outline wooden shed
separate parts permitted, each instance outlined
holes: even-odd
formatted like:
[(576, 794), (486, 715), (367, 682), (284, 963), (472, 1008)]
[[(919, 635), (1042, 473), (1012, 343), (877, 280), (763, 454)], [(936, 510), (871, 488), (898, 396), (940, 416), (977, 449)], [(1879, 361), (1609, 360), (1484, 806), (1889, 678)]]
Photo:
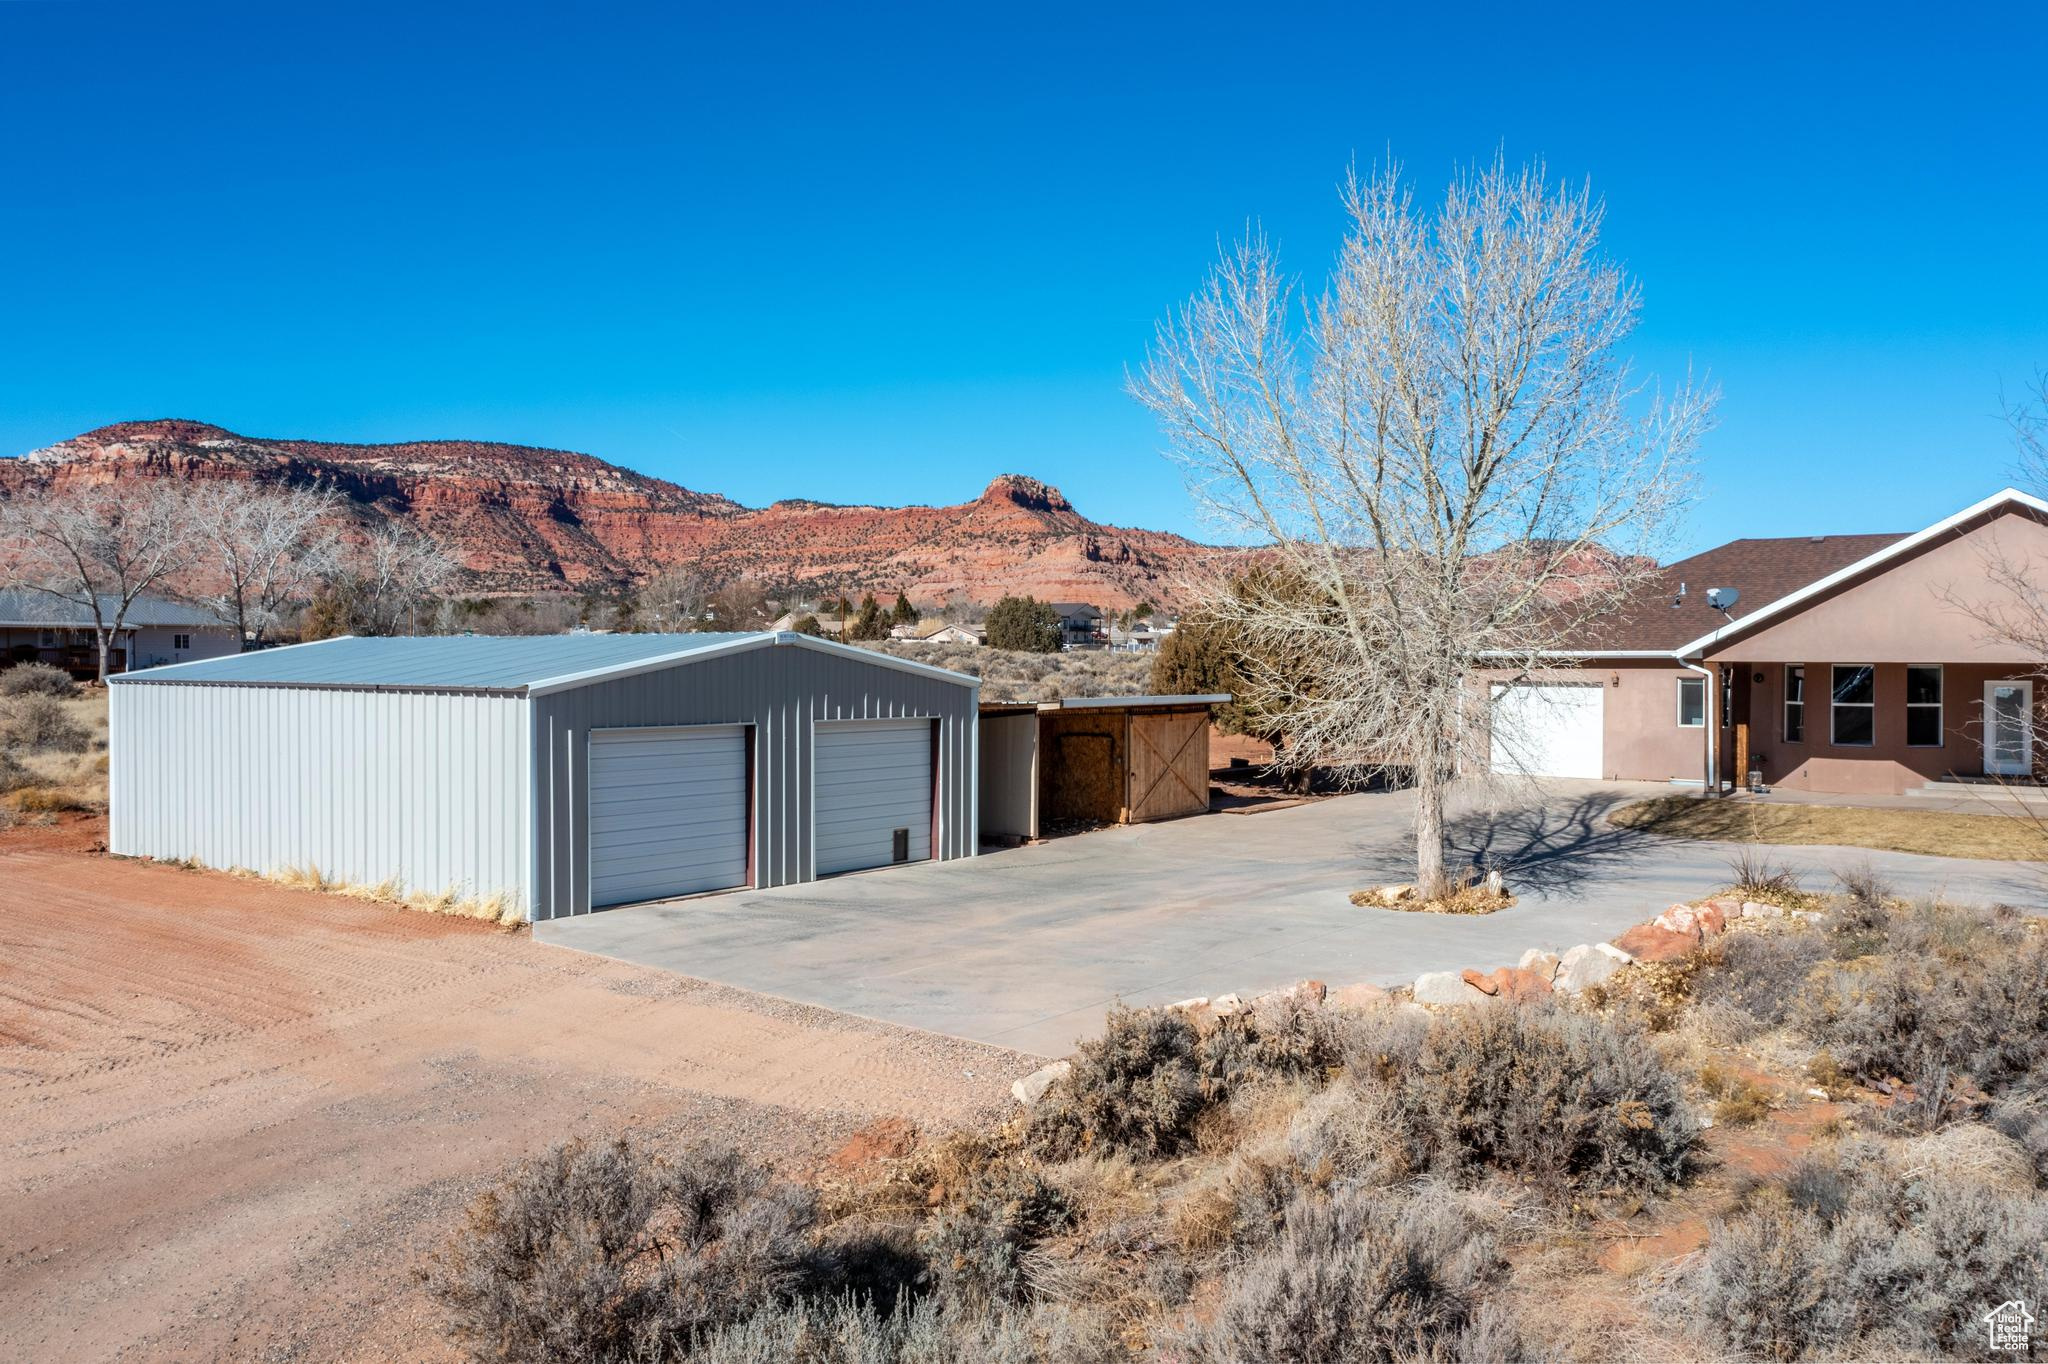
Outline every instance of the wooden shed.
[(1029, 839), (1062, 824), (1142, 823), (1209, 811), (1209, 736), (1213, 706), (1230, 700), (1228, 694), (1078, 698), (1046, 703), (984, 703), (981, 708), (981, 830), (984, 837)]

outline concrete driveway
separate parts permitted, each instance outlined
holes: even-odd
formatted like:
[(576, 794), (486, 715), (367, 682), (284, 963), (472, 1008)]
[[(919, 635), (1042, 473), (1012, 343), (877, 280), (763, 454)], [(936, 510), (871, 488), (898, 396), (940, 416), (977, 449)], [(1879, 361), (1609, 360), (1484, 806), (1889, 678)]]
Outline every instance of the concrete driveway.
[[(1732, 845), (1676, 840), (1606, 826), (1607, 809), (1669, 787), (1562, 783), (1514, 810), (1453, 814), (1455, 860), (1502, 868), (1520, 903), (1488, 917), (1449, 917), (1353, 908), (1349, 891), (1410, 876), (1412, 797), (1400, 792), (1353, 795), (1254, 815), (1212, 815), (1163, 824), (1114, 829), (961, 860), (866, 873), (798, 886), (630, 907), (536, 925), (538, 940), (869, 1017), (1052, 1056), (1067, 1052), (1077, 1038), (1097, 1033), (1111, 1004), (1153, 1005), (1196, 995), (1259, 991), (1313, 976), (1331, 983), (1405, 983), (1424, 970), (1510, 965), (1531, 945), (1557, 949), (1609, 937), (1671, 904), (1726, 884)], [(1820, 889), (1838, 868), (1869, 864), (1905, 893), (2040, 904), (2043, 867), (1845, 849), (1784, 847), (1769, 851)]]

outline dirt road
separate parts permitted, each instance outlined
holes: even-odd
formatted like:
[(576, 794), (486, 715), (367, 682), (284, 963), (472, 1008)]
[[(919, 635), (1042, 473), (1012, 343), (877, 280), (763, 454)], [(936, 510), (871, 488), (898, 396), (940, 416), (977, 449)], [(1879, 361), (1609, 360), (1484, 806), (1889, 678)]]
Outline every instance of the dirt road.
[(634, 1131), (659, 1141), (728, 1140), (792, 1167), (809, 1163), (871, 1119), (900, 1115), (939, 1130), (1003, 1102), (1008, 1081), (1038, 1064), (1017, 1054), (881, 1025), (547, 947), (488, 926), (93, 854), (93, 824), (0, 833), (0, 1359), (371, 1359), (449, 1356), (433, 1310), (410, 1275), (479, 1188), (552, 1141)]

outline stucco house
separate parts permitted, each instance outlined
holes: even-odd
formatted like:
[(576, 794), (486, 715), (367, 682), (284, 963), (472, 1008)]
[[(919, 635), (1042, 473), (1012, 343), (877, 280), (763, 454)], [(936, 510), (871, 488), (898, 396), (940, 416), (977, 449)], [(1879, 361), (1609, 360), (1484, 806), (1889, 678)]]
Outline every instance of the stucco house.
[[(20, 588), (0, 590), (0, 667), (37, 661), (59, 667), (84, 680), (97, 676), (97, 645), (91, 614), (82, 603), (70, 602), (42, 593)], [(154, 666), (213, 658), (241, 652), (235, 633), (204, 610), (145, 595), (130, 605), (109, 655), (109, 672), (131, 671)], [(119, 601), (104, 600), (102, 614), (111, 620)]]
[(2009, 488), (1915, 533), (1741, 539), (1669, 565), (1640, 604), (1603, 619), (1544, 676), (1491, 680), (1495, 769), (1574, 777), (1742, 784), (1754, 769), (1770, 787), (1861, 794), (1897, 794), (1950, 779), (2037, 779), (2048, 756), (2035, 742), (2045, 698), (2039, 653), (2003, 637), (1985, 619), (2040, 609), (2023, 601), (1998, 566), (2039, 565), (2034, 580), (2048, 585), (2048, 502)]

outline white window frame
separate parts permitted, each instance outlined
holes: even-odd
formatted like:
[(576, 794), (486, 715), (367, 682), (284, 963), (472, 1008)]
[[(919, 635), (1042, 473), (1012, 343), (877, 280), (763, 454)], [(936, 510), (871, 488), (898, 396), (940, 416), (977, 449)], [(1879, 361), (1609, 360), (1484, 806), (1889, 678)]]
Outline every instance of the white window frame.
[[(1784, 742), (1805, 744), (1806, 708), (1805, 665), (1784, 665), (1781, 680), (1782, 705), (1781, 736)], [(1790, 724), (1795, 707), (1799, 717), (1799, 734), (1797, 738), (1791, 737)], [(1792, 678), (1796, 673), (1799, 679), (1799, 700), (1792, 699)]]
[[(1679, 728), (1705, 728), (1708, 705), (1706, 690), (1706, 679), (1702, 677), (1681, 677), (1676, 679), (1675, 718)], [(1700, 719), (1689, 723), (1684, 717), (1686, 709), (1684, 695), (1687, 687), (1698, 687), (1700, 692), (1698, 711)]]
[[(1905, 707), (1907, 712), (1906, 741), (1908, 748), (1937, 749), (1945, 747), (1945, 710), (1946, 688), (1944, 664), (1908, 664), (1906, 675)], [(1915, 702), (1911, 700), (1910, 674), (1915, 669), (1935, 671), (1937, 680), (1937, 699), (1932, 702)], [(1936, 740), (1933, 744), (1914, 743), (1911, 737), (1911, 717), (1914, 710), (1933, 710), (1936, 715)]]
[[(1829, 707), (1830, 747), (1873, 748), (1876, 744), (1875, 714), (1877, 693), (1876, 680), (1877, 676), (1875, 664), (1829, 664)], [(1837, 737), (1836, 719), (1838, 711), (1847, 708), (1860, 708), (1870, 712), (1870, 739), (1860, 743), (1845, 743)], [(1841, 702), (1836, 699), (1836, 673), (1842, 669), (1868, 671), (1870, 675), (1871, 698), (1870, 702)]]

